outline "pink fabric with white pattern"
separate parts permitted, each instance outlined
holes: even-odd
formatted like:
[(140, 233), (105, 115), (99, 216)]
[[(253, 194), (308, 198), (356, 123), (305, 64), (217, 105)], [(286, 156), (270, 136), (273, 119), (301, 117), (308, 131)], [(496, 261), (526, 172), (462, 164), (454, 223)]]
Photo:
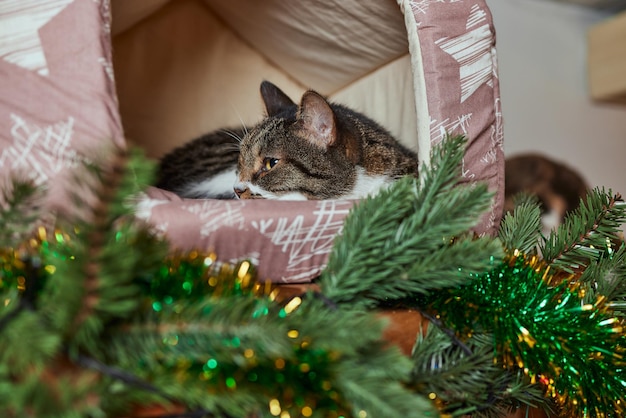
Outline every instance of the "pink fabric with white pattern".
[(428, 106), (430, 117), (430, 135), (432, 143), (440, 142), (446, 132), (465, 134), (471, 141), (465, 155), (462, 175), (466, 182), (487, 181), (491, 190), (501, 193), (479, 227), (478, 232), (494, 233), (498, 226), (502, 211), (504, 180), (504, 164), (502, 120), (495, 43), (495, 31), (491, 14), (486, 4), (481, 1), (444, 1), (422, 0), (409, 2), (417, 24), (426, 80)]

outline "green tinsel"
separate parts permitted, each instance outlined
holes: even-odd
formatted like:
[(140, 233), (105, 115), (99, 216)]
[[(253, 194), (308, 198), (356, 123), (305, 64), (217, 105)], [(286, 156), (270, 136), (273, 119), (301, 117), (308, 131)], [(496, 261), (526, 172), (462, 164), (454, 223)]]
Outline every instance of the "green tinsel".
[(531, 379), (545, 386), (547, 395), (552, 396), (568, 414), (584, 417), (619, 417), (625, 413), (626, 373), (626, 335), (623, 322), (608, 311), (601, 297), (595, 304), (584, 304), (575, 286), (562, 279), (554, 285), (555, 277), (537, 258), (516, 254), (502, 263), (496, 261), (491, 271), (474, 277), (469, 284), (436, 297), (429, 306), (446, 325), (453, 328), (462, 336), (468, 337), (477, 332), (492, 332), (498, 362), (509, 369), (522, 369)]

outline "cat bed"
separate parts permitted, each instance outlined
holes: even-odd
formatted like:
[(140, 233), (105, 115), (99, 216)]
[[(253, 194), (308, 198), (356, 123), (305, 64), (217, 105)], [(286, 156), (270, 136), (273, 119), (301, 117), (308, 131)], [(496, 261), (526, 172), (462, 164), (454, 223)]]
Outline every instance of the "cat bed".
[[(0, 106), (0, 174), (22, 172), (50, 189), (48, 204), (53, 208), (70, 207), (67, 191), (67, 173), (83, 161), (101, 158), (108, 145), (138, 145), (151, 157), (158, 158), (175, 147), (206, 132), (224, 127), (254, 124), (264, 116), (258, 88), (262, 80), (270, 80), (297, 101), (308, 87), (375, 119), (416, 152), (422, 164), (428, 164), (431, 147), (448, 133), (464, 133), (470, 140), (463, 164), (463, 177), (466, 182), (486, 181), (496, 194), (492, 209), (477, 229), (477, 233), (494, 233), (499, 223), (503, 197), (503, 167), (502, 131), (493, 21), (485, 1), (447, 2), (396, 0), (328, 0), (305, 2), (234, 0), (27, 0), (0, 4), (0, 73), (4, 83)], [(256, 262), (261, 278), (286, 283), (310, 282), (323, 269), (333, 241), (354, 201), (308, 201), (304, 202), (187, 200), (152, 187), (138, 207), (138, 214), (169, 239), (173, 248), (210, 250), (224, 261), (247, 258)]]

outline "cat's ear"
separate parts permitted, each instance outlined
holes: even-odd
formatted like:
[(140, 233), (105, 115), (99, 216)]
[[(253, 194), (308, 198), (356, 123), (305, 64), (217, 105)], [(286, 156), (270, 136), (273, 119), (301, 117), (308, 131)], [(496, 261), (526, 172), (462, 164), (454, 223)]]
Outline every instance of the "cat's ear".
[(325, 148), (333, 144), (336, 139), (336, 128), (335, 117), (332, 109), (324, 97), (313, 91), (309, 90), (303, 94), (297, 117), (301, 126), (303, 135), (311, 142), (316, 145)]
[(295, 106), (295, 103), (280, 89), (269, 81), (263, 81), (260, 87), (261, 95), (265, 105), (266, 111), (268, 116), (274, 116), (280, 113), (287, 108)]

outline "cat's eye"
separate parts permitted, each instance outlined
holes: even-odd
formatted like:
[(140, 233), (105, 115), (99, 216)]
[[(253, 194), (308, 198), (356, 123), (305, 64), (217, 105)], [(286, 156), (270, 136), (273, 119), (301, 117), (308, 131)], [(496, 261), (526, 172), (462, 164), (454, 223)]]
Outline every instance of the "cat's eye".
[(278, 159), (274, 158), (266, 157), (264, 160), (263, 167), (264, 171), (268, 171), (272, 169), (279, 161)]

